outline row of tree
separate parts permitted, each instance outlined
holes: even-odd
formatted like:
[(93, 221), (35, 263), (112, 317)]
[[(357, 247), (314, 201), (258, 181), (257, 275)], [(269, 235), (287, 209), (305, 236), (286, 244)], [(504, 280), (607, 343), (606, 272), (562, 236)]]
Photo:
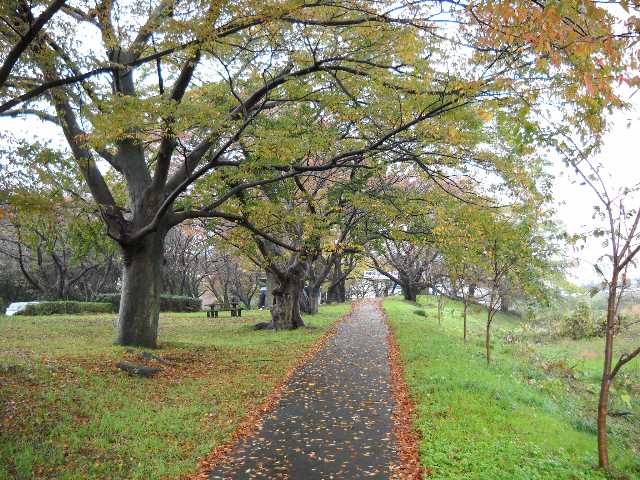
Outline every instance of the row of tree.
[[(60, 0), (8, 0), (0, 4), (0, 116), (29, 119), (32, 131), (56, 131), (50, 142), (19, 129), (4, 132), (1, 185), (3, 212), (15, 228), (6, 235), (4, 251), (21, 265), (31, 264), (31, 288), (75, 292), (84, 278), (109, 278), (108, 264), (89, 260), (68, 269), (68, 241), (51, 238), (45, 224), (32, 231), (21, 226), (20, 211), (61, 209), (53, 223), (78, 210), (99, 219), (101, 227), (81, 239), (86, 251), (104, 255), (106, 237), (115, 243), (122, 262), (118, 344), (156, 347), (163, 277), (165, 259), (173, 254), (184, 265), (206, 258), (205, 251), (166, 248), (178, 227), (202, 229), (204, 236), (215, 235), (267, 273), (274, 294), (273, 323), (278, 329), (300, 326), (300, 303), (312, 310), (319, 286), (330, 277), (332, 295), (342, 296), (341, 276), (349, 269), (351, 255), (368, 255), (413, 298), (426, 282), (422, 274), (431, 256), (410, 268), (390, 268), (394, 257), (435, 254), (445, 264), (450, 286), (468, 292), (477, 288), (476, 272), (489, 294), (488, 337), (493, 313), (505, 300), (498, 290), (508, 283), (529, 286), (539, 283), (539, 261), (548, 257), (543, 166), (535, 153), (540, 144), (570, 150), (562, 139), (570, 133), (597, 146), (607, 110), (622, 105), (614, 88), (617, 82), (637, 83), (637, 19), (635, 2), (620, 2), (620, 13), (613, 6), (575, 0), (459, 2), (330, 1)], [(617, 280), (635, 249), (624, 245), (609, 289), (617, 293)], [(199, 283), (178, 267), (173, 288), (192, 289)], [(22, 236), (33, 235), (30, 252), (21, 252)], [(606, 443), (600, 453), (600, 465), (607, 467)]]
[[(120, 291), (122, 259), (111, 241), (103, 236), (99, 219), (90, 213), (74, 211), (73, 217), (62, 217), (59, 210), (43, 212), (12, 208), (0, 224), (0, 263), (2, 267), (0, 297), (7, 302), (33, 300), (70, 300), (93, 301), (101, 294)], [(182, 227), (171, 231), (167, 237), (163, 260), (162, 293), (198, 298), (207, 289), (221, 302), (228, 303), (231, 298), (237, 298), (249, 308), (259, 287), (260, 275), (255, 266), (250, 266), (202, 234), (202, 229)], [(72, 208), (67, 201), (66, 208)]]
[[(493, 4), (474, 7), (438, 2), (413, 2), (407, 6), (388, 2), (202, 2), (163, 0), (122, 5), (118, 1), (29, 3), (14, 0), (2, 3), (2, 15), (13, 23), (0, 34), (4, 56), (0, 86), (0, 114), (11, 117), (30, 117), (54, 126), (62, 135), (51, 144), (18, 135), (4, 147), (17, 162), (8, 162), (3, 179), (10, 204), (19, 203), (35, 191), (49, 199), (52, 190), (69, 194), (97, 208), (107, 235), (117, 243), (124, 263), (118, 343), (156, 346), (164, 242), (169, 231), (179, 224), (196, 219), (230, 222), (259, 236), (254, 256), (274, 257), (280, 248), (300, 247), (268, 238), (275, 212), (281, 228), (289, 226), (280, 200), (294, 194), (312, 198), (314, 186), (305, 186), (305, 179), (333, 175), (348, 180), (357, 169), (367, 172), (359, 181), (380, 179), (389, 167), (401, 170), (409, 161), (444, 186), (453, 172), (470, 176), (497, 171), (519, 183), (514, 154), (532, 140), (538, 110), (554, 99), (562, 100), (567, 117), (597, 119), (599, 112), (590, 104), (595, 96), (606, 106), (616, 101), (608, 85), (586, 60), (602, 53), (598, 68), (617, 69), (609, 44), (593, 40), (612, 34), (614, 19), (597, 6), (578, 21), (580, 32), (562, 22), (568, 12), (536, 5), (525, 29), (505, 33), (499, 25), (512, 23), (510, 7), (497, 10)], [(287, 263), (269, 262), (270, 275), (280, 283), (273, 293), (291, 298), (288, 276), (301, 282), (300, 263), (308, 258), (301, 254)], [(551, 13), (564, 24), (562, 42), (533, 40)], [(296, 323), (299, 319), (294, 311), (275, 314), (275, 322)], [(575, 77), (588, 79), (592, 88), (576, 88)], [(448, 29), (452, 17), (462, 28)]]

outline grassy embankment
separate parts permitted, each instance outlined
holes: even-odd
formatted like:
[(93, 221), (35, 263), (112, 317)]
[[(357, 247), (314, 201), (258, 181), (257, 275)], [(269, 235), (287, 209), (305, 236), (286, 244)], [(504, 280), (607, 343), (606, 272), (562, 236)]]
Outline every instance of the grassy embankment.
[[(418, 306), (394, 297), (386, 300), (384, 305), (401, 350), (407, 382), (417, 405), (416, 424), (423, 437), (420, 446), (421, 459), (431, 476), (438, 479), (519, 480), (602, 479), (606, 476), (593, 468), (597, 464), (595, 426), (595, 411), (601, 362), (602, 339), (571, 340), (540, 337), (539, 333), (534, 333), (516, 316), (498, 315), (493, 328), (493, 364), (487, 367), (483, 350), (485, 309), (476, 306), (470, 317), (470, 339), (466, 346), (462, 340), (462, 304), (448, 300), (445, 308), (442, 325), (438, 325), (435, 297), (420, 297)], [(640, 368), (637, 360), (618, 383), (613, 395), (612, 410), (631, 410), (633, 416), (609, 418), (612, 465), (616, 468), (612, 478), (640, 479)], [(619, 338), (619, 345), (631, 344), (632, 338)], [(506, 342), (507, 332), (512, 332), (514, 341)]]
[(0, 478), (102, 479), (107, 478), (147, 479), (171, 478), (194, 471), (198, 460), (227, 439), (243, 418), (267, 396), (289, 368), (326, 329), (348, 309), (347, 305), (323, 307), (318, 315), (304, 319), (311, 328), (291, 332), (251, 331), (252, 323), (266, 320), (268, 312), (247, 311), (242, 319), (230, 318), (208, 319), (202, 314), (162, 314), (160, 324), (161, 349), (152, 352), (169, 361), (171, 365), (157, 364), (165, 369), (154, 379), (134, 378), (115, 368), (116, 361), (127, 360), (140, 363), (137, 350), (113, 346), (115, 315), (28, 317), (0, 317)]

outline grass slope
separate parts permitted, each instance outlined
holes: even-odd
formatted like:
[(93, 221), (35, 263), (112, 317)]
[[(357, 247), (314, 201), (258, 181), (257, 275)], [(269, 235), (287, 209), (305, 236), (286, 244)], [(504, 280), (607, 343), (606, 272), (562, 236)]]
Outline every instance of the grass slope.
[(114, 315), (30, 317), (0, 317), (0, 478), (102, 479), (107, 478), (152, 479), (175, 477), (194, 471), (198, 460), (227, 439), (242, 419), (266, 397), (294, 362), (349, 307), (340, 305), (323, 307), (319, 314), (305, 319), (310, 328), (290, 332), (252, 331), (249, 325), (267, 318), (268, 312), (246, 312), (246, 318), (205, 319), (203, 314), (162, 314), (160, 324), (161, 349), (153, 353), (172, 361), (156, 379), (132, 378), (115, 368), (114, 364), (121, 360), (140, 361), (135, 350), (113, 346)]
[[(417, 306), (396, 298), (387, 299), (384, 305), (401, 351), (407, 382), (416, 403), (416, 425), (423, 437), (420, 446), (422, 463), (433, 478), (442, 479), (504, 480), (569, 479), (603, 479), (605, 474), (593, 468), (597, 463), (594, 413), (596, 396), (590, 381), (592, 364), (588, 362), (584, 379), (576, 372), (551, 361), (549, 357), (570, 359), (581, 348), (578, 344), (568, 348), (565, 341), (547, 345), (535, 345), (522, 339), (512, 344), (505, 344), (502, 339), (506, 330), (522, 337), (521, 322), (513, 317), (498, 315), (494, 332), (494, 363), (487, 367), (483, 352), (484, 309), (476, 308), (470, 319), (471, 341), (465, 346), (462, 341), (462, 305), (448, 300), (442, 325), (438, 325), (435, 297), (421, 297)], [(615, 478), (640, 479), (639, 435), (636, 402), (634, 420), (610, 419), (613, 432), (610, 439), (612, 463), (616, 467)]]

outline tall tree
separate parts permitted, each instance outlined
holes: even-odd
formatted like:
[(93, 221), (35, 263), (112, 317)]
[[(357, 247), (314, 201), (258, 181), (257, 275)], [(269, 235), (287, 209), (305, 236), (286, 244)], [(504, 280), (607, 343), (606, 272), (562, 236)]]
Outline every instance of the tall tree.
[(484, 212), (479, 223), (477, 246), (481, 255), (480, 266), (484, 273), (483, 285), (487, 291), (486, 296), (487, 314), (485, 326), (485, 351), (487, 363), (491, 363), (491, 329), (496, 314), (499, 310), (502, 299), (500, 294), (502, 286), (505, 282), (516, 285), (534, 295), (540, 295), (542, 282), (545, 277), (543, 273), (551, 265), (550, 256), (552, 251), (549, 247), (544, 232), (545, 224), (544, 220), (547, 215), (539, 206), (524, 205), (513, 207), (506, 211)]
[(358, 255), (349, 253), (351, 254), (344, 255), (346, 254), (337, 255), (334, 259), (334, 264), (329, 276), (326, 299), (327, 299), (327, 303), (337, 302), (335, 303), (343, 303), (348, 299), (347, 290), (347, 280), (355, 269), (358, 262)]
[(39, 7), (38, 2), (28, 2), (17, 0), (4, 2), (2, 9), (3, 18), (11, 18), (13, 23), (5, 22), (2, 38), (4, 47), (8, 49), (3, 62), (0, 66), (0, 87), (4, 86), (19, 60), (32, 43), (36, 41), (40, 32), (44, 27), (60, 9), (64, 8), (68, 0), (53, 0), (45, 6), (44, 10), (35, 18), (32, 11)]
[(362, 214), (351, 205), (349, 199), (359, 174), (358, 169), (333, 169), (322, 172), (297, 176), (276, 186), (266, 186), (252, 195), (247, 193), (238, 196), (237, 213), (245, 219), (245, 225), (257, 226), (262, 235), (250, 230), (252, 241), (248, 244), (241, 233), (231, 240), (238, 245), (244, 245), (245, 253), (261, 268), (265, 270), (272, 284), (273, 305), (271, 310), (273, 326), (277, 329), (292, 329), (303, 325), (300, 310), (313, 314), (317, 312), (320, 287), (331, 271), (338, 256), (345, 254), (352, 239), (351, 234)]
[(369, 257), (374, 265), (375, 269), (400, 286), (406, 300), (415, 302), (419, 293), (434, 285), (435, 280), (431, 273), (434, 269), (439, 259), (440, 255), (438, 251), (427, 245), (420, 245), (408, 240), (385, 238), (380, 243), (380, 248), (372, 253)]
[(6, 180), (0, 187), (0, 201), (5, 204), (0, 209), (0, 253), (12, 261), (28, 284), (34, 298), (45, 299), (76, 299), (91, 300), (99, 293), (112, 292), (116, 287), (119, 276), (118, 255), (113, 243), (103, 235), (101, 220), (86, 199), (86, 194), (81, 179), (68, 174), (66, 160), (45, 149), (35, 149), (21, 150), (25, 162), (33, 162), (34, 166), (43, 162), (27, 174), (15, 171), (7, 164), (1, 180)]
[(100, 232), (96, 225), (79, 225), (73, 221), (70, 229), (61, 217), (54, 218), (52, 224), (41, 218), (28, 220), (13, 214), (11, 223), (3, 226), (0, 230), (0, 255), (12, 260), (25, 280), (36, 298), (54, 300), (93, 300), (97, 294), (111, 292), (116, 286), (119, 275), (117, 255), (111, 245), (106, 242), (95, 244), (90, 240), (92, 230)]
[(602, 277), (607, 296), (606, 317), (604, 328), (604, 357), (597, 411), (598, 443), (599, 466), (608, 470), (609, 466), (607, 419), (609, 411), (610, 391), (616, 377), (623, 367), (640, 356), (640, 347), (622, 353), (615, 362), (613, 358), (616, 332), (621, 326), (619, 311), (625, 288), (629, 286), (629, 269), (633, 267), (640, 251), (640, 209), (638, 205), (638, 186), (622, 187), (617, 190), (608, 181), (603, 165), (598, 163), (574, 143), (561, 143), (559, 147), (565, 159), (578, 176), (581, 183), (591, 190), (596, 201), (593, 218), (597, 223), (588, 235), (603, 241), (602, 246), (606, 251), (595, 266), (597, 273)]

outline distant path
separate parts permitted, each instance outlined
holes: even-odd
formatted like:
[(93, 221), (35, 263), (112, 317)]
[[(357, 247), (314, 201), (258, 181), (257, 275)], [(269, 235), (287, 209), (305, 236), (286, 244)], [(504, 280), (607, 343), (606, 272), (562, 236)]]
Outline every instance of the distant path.
[(374, 302), (367, 302), (355, 306), (349, 318), (339, 324), (335, 336), (331, 337), (324, 349), (302, 367), (285, 387), (279, 405), (265, 417), (262, 427), (252, 436), (244, 439), (234, 447), (226, 462), (209, 473), (209, 479), (284, 479), (297, 480), (330, 479), (389, 479), (391, 462), (396, 458), (393, 445), (391, 412), (393, 407), (393, 398), (389, 382), (387, 331), (380, 311)]

